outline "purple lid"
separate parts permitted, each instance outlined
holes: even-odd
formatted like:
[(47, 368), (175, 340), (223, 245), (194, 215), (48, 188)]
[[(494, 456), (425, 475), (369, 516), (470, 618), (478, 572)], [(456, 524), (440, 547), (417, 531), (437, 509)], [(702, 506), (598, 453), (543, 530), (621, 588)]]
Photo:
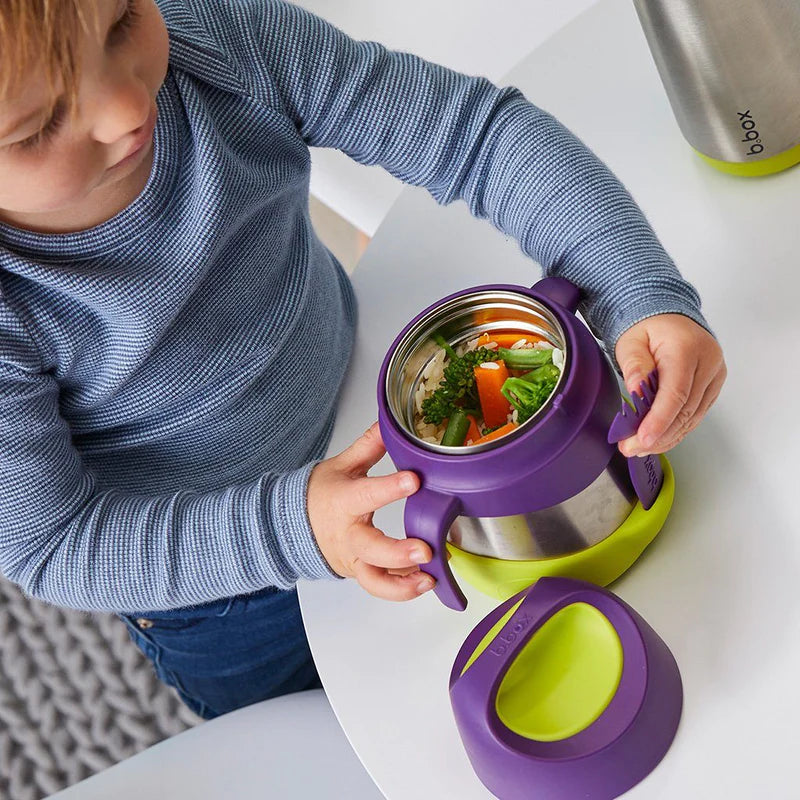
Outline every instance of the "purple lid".
[[(501, 800), (527, 800), (533, 796), (549, 800), (573, 800), (577, 798), (612, 800), (642, 780), (661, 760), (673, 742), (682, 710), (682, 686), (677, 664), (665, 643), (637, 613), (613, 593), (589, 583), (565, 578), (541, 578), (537, 583), (500, 605), (473, 629), (457, 655), (450, 677), (450, 695), (456, 722), (466, 750), (478, 778)], [(596, 719), (573, 735), (549, 741), (534, 740), (510, 730), (499, 718), (496, 707), (498, 690), (509, 668), (533, 637), (556, 613), (575, 604), (586, 604), (598, 610), (614, 628), (622, 646), (622, 671), (615, 693)], [(491, 628), (517, 603), (521, 604), (465, 672), (465, 666)]]

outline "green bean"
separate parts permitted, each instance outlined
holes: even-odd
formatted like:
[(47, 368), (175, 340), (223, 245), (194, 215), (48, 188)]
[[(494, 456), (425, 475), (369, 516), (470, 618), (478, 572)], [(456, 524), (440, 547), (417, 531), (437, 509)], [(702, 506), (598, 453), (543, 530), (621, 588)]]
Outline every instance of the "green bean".
[(508, 368), (515, 369), (530, 369), (552, 363), (552, 349), (522, 348), (516, 349), (500, 348), (497, 349), (499, 356), (506, 364)]
[(461, 409), (456, 409), (450, 416), (447, 427), (440, 443), (445, 446), (462, 446), (466, 438), (467, 432), (469, 428), (469, 418), (465, 411)]

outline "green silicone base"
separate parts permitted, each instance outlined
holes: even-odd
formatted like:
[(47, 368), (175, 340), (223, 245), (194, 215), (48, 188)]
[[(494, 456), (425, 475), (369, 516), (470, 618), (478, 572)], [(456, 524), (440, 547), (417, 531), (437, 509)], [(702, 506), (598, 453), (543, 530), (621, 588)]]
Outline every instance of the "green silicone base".
[(745, 177), (760, 177), (773, 174), (791, 168), (800, 162), (800, 144), (771, 157), (752, 162), (731, 162), (715, 159), (695, 150), (703, 160), (715, 168), (725, 173)]
[(447, 547), (450, 554), (450, 566), (464, 581), (485, 594), (504, 601), (544, 576), (567, 577), (588, 581), (603, 586), (610, 584), (631, 566), (660, 531), (672, 506), (675, 488), (674, 474), (667, 458), (661, 455), (664, 477), (662, 489), (652, 507), (646, 511), (639, 502), (623, 524), (605, 539), (590, 548), (571, 554), (548, 559), (521, 561), (502, 560), (466, 552), (449, 543)]

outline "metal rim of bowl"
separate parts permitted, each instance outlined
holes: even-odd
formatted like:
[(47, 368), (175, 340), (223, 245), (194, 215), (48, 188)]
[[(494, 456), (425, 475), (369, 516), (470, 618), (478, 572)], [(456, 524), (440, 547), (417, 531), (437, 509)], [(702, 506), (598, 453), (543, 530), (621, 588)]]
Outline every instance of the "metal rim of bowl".
[[(540, 418), (550, 406), (568, 371), (569, 357), (565, 332), (558, 320), (546, 305), (528, 295), (504, 290), (484, 290), (455, 297), (437, 306), (415, 322), (396, 346), (388, 365), (384, 390), (389, 410), (396, 424), (416, 445), (430, 451), (450, 456), (460, 456), (481, 453), (499, 446), (518, 437)], [(423, 441), (414, 428), (414, 394), (420, 382), (423, 371), (439, 348), (431, 338), (434, 332), (449, 331), (452, 326), (456, 326), (456, 335), (442, 334), (454, 348), (487, 332), (509, 329), (538, 334), (560, 350), (564, 357), (559, 378), (553, 390), (539, 410), (515, 430), (493, 441), (478, 445), (451, 447)], [(404, 381), (398, 378), (398, 370), (405, 371), (414, 357), (419, 357), (421, 351), (428, 350), (427, 356), (419, 360), (413, 370), (413, 377)], [(486, 315), (486, 320), (459, 329), (457, 323), (470, 314)], [(405, 397), (397, 397), (397, 383), (406, 388)], [(509, 318), (511, 312), (528, 315), (529, 319)], [(490, 312), (507, 311), (490, 319)]]

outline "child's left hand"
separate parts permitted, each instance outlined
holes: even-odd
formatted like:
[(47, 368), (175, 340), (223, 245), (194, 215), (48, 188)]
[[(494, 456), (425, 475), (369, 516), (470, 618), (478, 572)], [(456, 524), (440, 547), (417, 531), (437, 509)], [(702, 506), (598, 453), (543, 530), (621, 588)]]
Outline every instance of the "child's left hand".
[(368, 472), (386, 453), (377, 422), (349, 447), (342, 452), (317, 464), (311, 472), (308, 485), (307, 506), (309, 520), (320, 551), (333, 571), (343, 577), (353, 577), (369, 593), (388, 600), (401, 601), (412, 599), (432, 589), (435, 582), (432, 577), (420, 571), (419, 565), (429, 562), (432, 557), (431, 547), (424, 541), (415, 539), (395, 539), (387, 536), (373, 525), (373, 513), (387, 504), (409, 496), (419, 489), (420, 479), (413, 471), (405, 470), (388, 475), (369, 476)]
[(698, 425), (717, 397), (725, 380), (727, 372), (721, 349), (714, 337), (691, 319), (681, 314), (662, 314), (645, 319), (625, 331), (616, 344), (615, 352), (628, 392), (638, 391), (639, 385), (656, 366), (658, 370), (659, 387), (652, 407), (635, 435), (619, 443), (620, 452), (627, 456), (666, 452), (677, 444)]

